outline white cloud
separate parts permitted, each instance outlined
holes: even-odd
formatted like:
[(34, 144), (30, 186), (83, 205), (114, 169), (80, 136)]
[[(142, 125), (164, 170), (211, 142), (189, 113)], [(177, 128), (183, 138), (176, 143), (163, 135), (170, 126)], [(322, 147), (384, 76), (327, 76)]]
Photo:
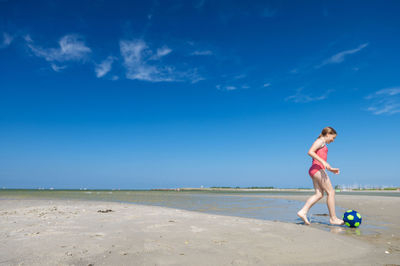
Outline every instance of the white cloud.
[(157, 51), (157, 56), (160, 57), (164, 56), (170, 53), (171, 52), (173, 51), (171, 49), (167, 47), (162, 47), (164, 48), (158, 48)]
[(263, 83), (263, 87), (268, 87), (272, 84), (269, 83), (265, 83), (264, 85)]
[(43, 48), (34, 44), (30, 36), (29, 35), (24, 37), (27, 42), (27, 45), (36, 56), (44, 58), (47, 61), (52, 62), (56, 61), (60, 62), (71, 61), (79, 61), (87, 58), (88, 54), (90, 54), (91, 50), (79, 36), (75, 35), (66, 35), (60, 39), (58, 43), (59, 47), (55, 48)]
[(191, 69), (184, 71), (179, 71), (173, 66), (167, 65), (163, 65), (160, 61), (156, 60), (168, 54), (173, 50), (167, 47), (159, 48), (155, 54), (142, 39), (137, 40), (120, 40), (120, 50), (126, 70), (126, 78), (134, 80), (140, 80), (154, 82), (191, 81), (189, 82), (195, 83), (204, 79), (198, 73), (197, 69)]
[(182, 76), (187, 80), (193, 84), (203, 80), (205, 80), (205, 78), (198, 73), (198, 69), (196, 68), (192, 69), (191, 69), (185, 72), (182, 72), (181, 76)]
[(125, 76), (129, 79), (136, 80), (134, 79), (140, 80), (151, 81), (155, 82), (166, 81), (173, 81), (153, 65), (149, 65), (146, 61), (146, 57), (152, 54), (145, 42), (142, 40), (132, 40), (134, 41), (120, 40), (120, 51), (123, 58), (125, 67), (127, 71)]
[(307, 94), (302, 93), (302, 90), (305, 88), (300, 88), (296, 90), (296, 94), (289, 96), (285, 98), (285, 101), (292, 101), (296, 103), (307, 103), (309, 102), (323, 100), (327, 98), (328, 96), (333, 90), (328, 90), (323, 94), (319, 96), (311, 96)]
[(4, 32), (3, 35), (3, 39), (1, 43), (0, 44), (0, 49), (3, 48), (5, 48), (9, 46), (12, 42), (14, 38), (13, 36), (9, 35), (9, 34)]
[(112, 63), (114, 62), (115, 58), (111, 56), (108, 56), (106, 59), (99, 64), (97, 64), (95, 65), (95, 69), (96, 77), (100, 78), (104, 76), (109, 72), (110, 72), (112, 67)]
[(30, 35), (28, 34), (24, 36), (23, 39), (27, 42), (33, 42), (33, 41)]
[(319, 68), (328, 64), (336, 64), (340, 63), (344, 61), (346, 56), (349, 55), (354, 54), (360, 51), (369, 45), (367, 44), (369, 43), (366, 43), (362, 44), (358, 47), (354, 49), (346, 50), (338, 53), (332, 56), (321, 63), (321, 64), (315, 67)]
[(400, 111), (400, 104), (386, 103), (384, 103), (380, 105), (382, 106), (377, 107), (375, 106), (368, 107), (370, 108), (366, 109), (376, 115), (387, 114), (391, 115), (392, 114), (399, 113)]
[(158, 60), (167, 55), (171, 53), (172, 51), (173, 50), (165, 46), (161, 48), (159, 48), (157, 49), (156, 54), (155, 54), (151, 57), (149, 58), (152, 60)]
[(51, 67), (55, 72), (59, 72), (67, 67), (65, 66), (59, 66), (53, 63), (51, 63)]
[(199, 51), (195, 51), (190, 54), (192, 55), (196, 55), (200, 56), (205, 55), (213, 55), (213, 52), (209, 50), (197, 50)]
[(394, 88), (389, 88), (377, 91), (376, 94), (377, 95), (384, 95), (393, 96), (399, 94), (400, 94), (400, 87), (392, 87)]
[[(152, 50), (145, 41), (141, 39), (136, 40), (121, 40), (119, 42), (122, 66), (125, 68), (125, 78), (133, 80), (138, 80), (154, 82), (187, 82), (196, 83), (205, 79), (199, 73), (198, 69), (188, 66), (184, 63), (179, 62), (173, 65), (169, 64), (165, 64), (163, 58), (172, 53), (172, 49), (166, 46), (162, 46)], [(36, 44), (29, 35), (24, 36), (27, 46), (32, 54), (49, 62), (50, 66), (54, 71), (58, 72), (68, 67), (68, 63), (72, 61), (80, 61), (87, 62), (92, 51), (86, 44), (82, 37), (70, 34), (62, 37), (58, 42), (58, 47), (44, 47), (40, 44)], [(98, 63), (94, 63), (92, 59), (89, 62), (94, 64), (94, 70), (97, 78), (101, 78), (109, 74), (113, 67), (113, 65), (118, 58), (110, 56)], [(115, 80), (120, 79), (120, 75), (110, 75), (108, 79)]]
[(400, 112), (400, 87), (392, 87), (376, 91), (376, 92), (365, 97), (370, 103), (370, 107), (366, 109), (376, 115), (386, 114), (390, 115)]
[(369, 99), (370, 99), (382, 97), (394, 96), (398, 94), (400, 94), (400, 87), (392, 87), (390, 88), (382, 89), (377, 91), (372, 94), (369, 95), (364, 98)]
[(216, 85), (216, 88), (219, 90), (223, 90), (230, 91), (237, 90), (237, 87), (236, 86), (232, 86), (230, 85), (226, 86)]

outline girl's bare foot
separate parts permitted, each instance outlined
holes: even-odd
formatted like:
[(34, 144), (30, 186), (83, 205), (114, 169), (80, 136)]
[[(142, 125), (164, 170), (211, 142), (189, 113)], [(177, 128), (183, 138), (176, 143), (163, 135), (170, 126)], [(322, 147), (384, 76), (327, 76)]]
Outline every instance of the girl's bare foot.
[(306, 225), (310, 225), (310, 223), (307, 218), (306, 213), (299, 211), (297, 214), (304, 222)]
[(344, 223), (344, 221), (336, 217), (334, 218), (330, 218), (330, 223), (334, 225), (343, 225)]

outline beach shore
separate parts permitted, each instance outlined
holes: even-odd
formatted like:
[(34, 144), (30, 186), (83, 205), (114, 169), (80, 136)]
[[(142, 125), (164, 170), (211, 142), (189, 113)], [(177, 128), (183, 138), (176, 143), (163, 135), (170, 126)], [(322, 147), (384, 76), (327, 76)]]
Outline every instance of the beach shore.
[[(336, 265), (340, 264), (355, 265), (376, 265), (395, 264), (400, 262), (399, 239), (398, 231), (393, 234), (392, 244), (385, 244), (380, 241), (371, 240), (363, 241), (348, 235), (338, 234), (303, 225), (208, 214), (161, 207), (109, 202), (69, 200), (59, 200), (1, 199), (0, 204), (0, 265), (195, 265), (275, 265), (296, 264), (319, 265), (323, 264)], [(383, 202), (375, 206), (379, 215), (386, 216), (390, 210), (385, 210), (386, 204), (391, 205), (393, 200), (380, 197)], [(352, 198), (340, 200), (353, 202)], [(367, 205), (375, 200), (362, 203)]]
[[(400, 213), (399, 209), (400, 203), (400, 197), (391, 197), (364, 195), (361, 193), (358, 195), (336, 195), (336, 205), (346, 209), (351, 209), (356, 210), (363, 215), (363, 221), (360, 229), (355, 229), (345, 228), (346, 230), (340, 228), (330, 227), (332, 232), (336, 232), (374, 245), (376, 249), (382, 249), (386, 255), (390, 255), (394, 260), (390, 263), (385, 260), (388, 256), (383, 256), (381, 265), (389, 264), (400, 265)], [(305, 202), (310, 195), (246, 195), (246, 197), (278, 198), (301, 201)], [(367, 235), (362, 232), (365, 225), (374, 228), (368, 230)], [(326, 203), (326, 197), (325, 197), (318, 203)], [(342, 213), (337, 213), (337, 217), (341, 218)], [(231, 195), (236, 197), (242, 195)], [(329, 212), (326, 209), (326, 214)], [(312, 224), (311, 226), (316, 226)]]

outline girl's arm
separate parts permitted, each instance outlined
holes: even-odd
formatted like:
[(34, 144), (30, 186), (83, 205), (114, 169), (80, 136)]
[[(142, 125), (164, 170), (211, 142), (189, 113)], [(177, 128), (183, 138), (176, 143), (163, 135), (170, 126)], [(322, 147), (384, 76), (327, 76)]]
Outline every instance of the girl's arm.
[(312, 145), (308, 152), (308, 156), (309, 155), (313, 158), (319, 161), (323, 166), (329, 170), (331, 168), (329, 164), (324, 160), (316, 154), (316, 150), (322, 147), (323, 145), (323, 140), (319, 138), (312, 144)]

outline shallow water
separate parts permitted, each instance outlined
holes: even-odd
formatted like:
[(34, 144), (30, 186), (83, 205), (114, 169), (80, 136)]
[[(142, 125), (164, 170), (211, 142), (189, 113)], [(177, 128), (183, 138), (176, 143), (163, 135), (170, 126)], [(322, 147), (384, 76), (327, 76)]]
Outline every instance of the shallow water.
[[(303, 206), (304, 202), (278, 198), (252, 197), (252, 195), (298, 195), (311, 194), (311, 192), (242, 192), (228, 193), (224, 192), (184, 191), (140, 191), (128, 190), (120, 191), (92, 190), (88, 191), (72, 190), (0, 190), (0, 198), (33, 199), (31, 198), (44, 199), (67, 199), (121, 202), (148, 205), (167, 207), (214, 214), (243, 217), (292, 223), (302, 223), (301, 219), (297, 217), (296, 213)], [(361, 228), (356, 229), (348, 228), (344, 226), (331, 226), (329, 223), (329, 218), (326, 204), (316, 203), (309, 212), (309, 218), (314, 227), (333, 232), (360, 235), (369, 235), (376, 234), (379, 229), (385, 228), (375, 221), (362, 224)], [(345, 209), (336, 206), (336, 212), (340, 218)], [(377, 192), (365, 192), (369, 195), (378, 195)], [(384, 192), (385, 196), (391, 192)], [(363, 217), (364, 220), (369, 217)]]

